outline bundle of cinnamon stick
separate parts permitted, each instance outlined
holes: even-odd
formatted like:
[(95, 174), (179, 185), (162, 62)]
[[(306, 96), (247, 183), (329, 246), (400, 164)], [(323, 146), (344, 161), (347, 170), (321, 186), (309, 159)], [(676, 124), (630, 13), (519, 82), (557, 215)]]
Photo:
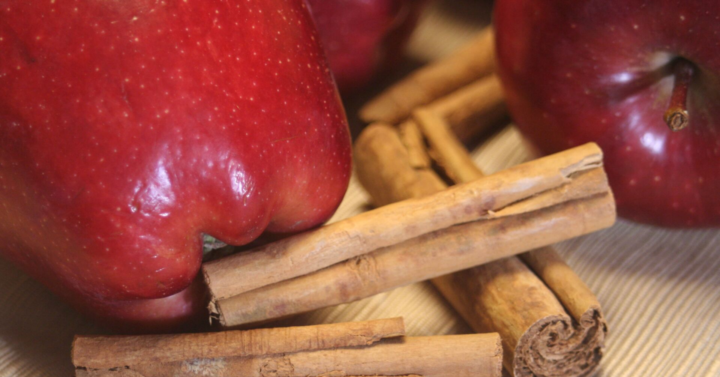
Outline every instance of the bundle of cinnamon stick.
[(390, 205), (246, 252), (207, 263), (202, 267), (212, 296), (211, 309), (224, 327), (261, 322), (328, 306), (352, 301), (408, 284), (429, 279), (605, 228), (613, 224), (615, 217), (614, 203), (602, 165), (602, 153), (596, 145), (588, 144), (418, 199), (410, 199)]
[[(501, 334), (505, 354), (504, 361), (506, 368), (517, 376), (537, 376), (548, 375), (579, 376), (586, 375), (596, 368), (602, 355), (606, 326), (598, 301), (589, 289), (552, 249), (544, 248), (516, 257), (503, 259), (431, 280), (434, 284), (470, 325), (478, 332), (496, 331)], [(356, 156), (359, 178), (377, 204), (394, 200), (386, 195), (391, 191), (397, 200), (444, 187), (442, 180), (432, 170), (414, 168), (396, 130), (387, 126), (375, 125), (365, 131), (356, 144)], [(455, 163), (449, 169), (448, 175), (458, 176), (474, 174)], [(459, 151), (441, 144), (437, 155), (447, 156)], [(394, 159), (392, 164), (386, 163), (390, 157), (399, 155), (405, 158)], [(474, 166), (468, 157), (464, 159), (467, 166)], [(378, 180), (378, 176), (395, 178)], [(384, 172), (378, 175), (378, 169)]]
[[(523, 254), (434, 279), (433, 283), (471, 326), (478, 332), (497, 331), (502, 336), (505, 355), (504, 362), (507, 370), (517, 376), (541, 376), (546, 375), (587, 376), (598, 366), (602, 353), (607, 327), (597, 298), (553, 249), (547, 247)], [(483, 176), (458, 138), (482, 131), (497, 118), (497, 112), (486, 109), (501, 109), (502, 96), (500, 88), (496, 86), (494, 95), (488, 95), (472, 108), (477, 109), (475, 119), (484, 119), (471, 127), (458, 128), (457, 120), (434, 107), (432, 103), (444, 103), (445, 99), (426, 96), (423, 101), (398, 106), (385, 94), (365, 107), (362, 112), (368, 121), (383, 121), (396, 124), (399, 118), (405, 119), (397, 129), (377, 124), (364, 131), (355, 145), (355, 158), (358, 176), (377, 206), (409, 198), (428, 195), (447, 187), (431, 166), (437, 166), (455, 183), (471, 181)], [(472, 87), (493, 78), (479, 78), (466, 73), (465, 80), (449, 80), (445, 91), (434, 91), (439, 97), (456, 88), (458, 93), (467, 90), (456, 86)], [(480, 44), (488, 30), (467, 48), (476, 48), (476, 58), (493, 59), (492, 43)], [(408, 82), (402, 82), (385, 93), (398, 92)], [(462, 51), (447, 60), (471, 61), (461, 56)], [(447, 62), (440, 62), (426, 70), (439, 70)], [(425, 77), (419, 72), (409, 78)], [(492, 67), (491, 63), (483, 63), (482, 67)], [(476, 80), (474, 84), (468, 84), (468, 80)], [(392, 113), (395, 117), (381, 116)], [(431, 83), (425, 87), (436, 88)], [(450, 83), (458, 84), (451, 89)]]

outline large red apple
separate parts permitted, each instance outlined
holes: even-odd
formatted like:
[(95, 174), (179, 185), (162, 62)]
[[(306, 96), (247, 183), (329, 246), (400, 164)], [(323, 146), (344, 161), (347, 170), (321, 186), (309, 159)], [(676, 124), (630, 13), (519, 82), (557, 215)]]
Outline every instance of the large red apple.
[(377, 75), (398, 64), (403, 56), (402, 52), (417, 23), (418, 18), (426, 0), (308, 0), (327, 55), (330, 67), (335, 76), (338, 86), (343, 93), (349, 93), (362, 88), (372, 81)]
[[(545, 154), (595, 140), (604, 150), (607, 170), (621, 216), (646, 223), (676, 227), (703, 227), (720, 225), (720, 22), (720, 3), (697, 0), (651, 2), (640, 0), (500, 0), (496, 2), (495, 19), (500, 76), (506, 91), (508, 105), (515, 122), (527, 138)], [(664, 113), (671, 108), (669, 124), (675, 128), (686, 127), (673, 132), (664, 119)]]
[(202, 234), (208, 234), (230, 244), (246, 244), (266, 230), (292, 233), (318, 225), (332, 214), (345, 192), (350, 174), (350, 142), (345, 116), (321, 50), (311, 16), (303, 0), (190, 1), (184, 0), (68, 1), (16, 0), (2, 2), (0, 13), (0, 253), (85, 313), (105, 322), (157, 330), (187, 321), (201, 306), (202, 287), (188, 288), (198, 272), (202, 256)]

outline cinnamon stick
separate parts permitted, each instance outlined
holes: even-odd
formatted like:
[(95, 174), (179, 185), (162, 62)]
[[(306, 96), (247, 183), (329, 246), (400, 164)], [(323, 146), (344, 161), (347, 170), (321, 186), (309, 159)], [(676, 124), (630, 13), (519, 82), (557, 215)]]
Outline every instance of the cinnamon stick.
[[(479, 334), (450, 336), (380, 339), (397, 335), (395, 326), (391, 324), (392, 332), (385, 333), (381, 325), (380, 333), (372, 335), (359, 323), (275, 329), (255, 330), (209, 334), (114, 337), (76, 337), (73, 349), (73, 359), (77, 376), (98, 377), (131, 377), (220, 376), (281, 377), (363, 376), (404, 377), (418, 376), (429, 377), (472, 376), (500, 377), (502, 368), (500, 339), (497, 334)], [(327, 339), (329, 327), (334, 330)], [(274, 335), (261, 334), (270, 330)], [(299, 340), (299, 345), (293, 346), (294, 340)], [(337, 343), (335, 336), (344, 339)], [(113, 355), (113, 351), (118, 351), (120, 356)], [(323, 328), (313, 335), (312, 331)], [(127, 358), (129, 351), (133, 357)], [(377, 330), (376, 324), (371, 331)]]
[(123, 336), (77, 336), (73, 342), (72, 357), (74, 366), (89, 369), (110, 369), (130, 365), (166, 363), (194, 359), (214, 359), (226, 357), (247, 357), (358, 346), (366, 346), (385, 338), (403, 336), (405, 332), (403, 318), (392, 318), (368, 321), (280, 328), (258, 329), (243, 331), (230, 331), (215, 333), (169, 335)]
[(413, 112), (414, 118), (420, 132), (426, 136), (434, 157), (439, 165), (444, 169), (449, 178), (456, 182), (468, 182), (479, 178), (483, 176), (476, 166), (463, 146), (447, 126), (445, 121), (442, 117), (431, 110), (421, 108)]
[[(517, 376), (552, 375), (580, 376), (589, 374), (596, 368), (602, 355), (607, 328), (597, 298), (582, 281), (552, 248), (547, 247), (520, 255), (525, 264), (515, 257), (434, 279), (433, 283), (476, 331), (498, 331), (503, 338), (506, 368)], [(428, 111), (419, 110), (414, 113), (415, 118), (426, 137), (439, 163), (456, 182), (470, 181), (482, 177), (482, 172), (475, 166), (465, 148), (460, 144), (440, 117)]]
[(415, 122), (411, 120), (399, 124), (399, 131), (401, 139), (407, 151), (411, 166), (418, 168), (429, 168), (431, 165), (431, 159), (426, 150), (424, 145), (425, 141), (423, 135)]
[(495, 67), (494, 38), (492, 28), (488, 27), (464, 47), (444, 59), (430, 64), (418, 70), (389, 88), (363, 107), (360, 112), (360, 116), (366, 123), (377, 122), (383, 122), (391, 124), (396, 124), (408, 117), (413, 109), (419, 106), (427, 104), (445, 95), (493, 72)]
[(488, 129), (507, 117), (507, 110), (504, 95), (499, 78), (494, 74), (490, 74), (467, 85), (445, 96), (439, 98), (423, 107), (442, 117), (457, 137), (464, 141), (474, 140), (483, 131)]
[[(473, 183), (471, 187), (480, 187), (488, 195), (485, 208), (493, 207), (492, 214), (481, 221), (466, 222), (424, 234), (323, 269), (316, 272), (263, 287), (232, 297), (216, 300), (214, 308), (222, 325), (232, 326), (265, 321), (332, 305), (349, 302), (398, 287), (494, 260), (609, 226), (614, 220), (614, 207), (605, 176), (599, 164), (599, 152), (596, 146), (590, 145), (566, 153), (576, 156), (559, 165), (562, 155), (516, 167), (514, 173), (507, 171), (495, 176), (485, 178), (486, 184)], [(359, 178), (405, 182), (403, 171), (393, 171), (393, 166), (406, 166), (416, 175), (396, 133), (387, 126), (371, 126), (356, 143), (356, 160)], [(506, 190), (518, 192), (535, 185), (533, 181), (544, 166), (555, 166), (550, 170), (563, 170), (562, 165), (576, 172), (563, 178), (567, 183), (506, 205), (497, 205), (504, 195), (498, 194)], [(443, 183), (429, 175), (414, 182), (427, 181), (427, 184), (412, 184), (419, 192), (442, 189)], [(386, 151), (397, 150), (398, 154), (390, 153), (382, 159), (377, 158), (376, 148)], [(522, 183), (520, 188), (504, 180), (509, 177)], [(460, 191), (443, 191), (458, 199)], [(431, 206), (448, 201), (427, 201), (425, 205)], [(404, 225), (415, 229), (417, 223), (412, 220)], [(410, 187), (402, 184), (400, 190)]]
[[(265, 286), (309, 273), (380, 248), (397, 244), (419, 236), (456, 225), (482, 219), (491, 219), (539, 210), (573, 198), (566, 195), (591, 196), (609, 191), (606, 183), (595, 181), (589, 184), (586, 178), (576, 180), (571, 177), (588, 170), (601, 169), (603, 155), (597, 146), (589, 144), (503, 171), (480, 180), (448, 189), (428, 197), (409, 200), (390, 205), (258, 248), (253, 251), (234, 255), (204, 264), (203, 271), (214, 302)], [(604, 216), (597, 223), (609, 226), (614, 220), (614, 208)], [(578, 191), (568, 191), (566, 185), (572, 183), (577, 185)], [(549, 201), (537, 200), (548, 195)]]

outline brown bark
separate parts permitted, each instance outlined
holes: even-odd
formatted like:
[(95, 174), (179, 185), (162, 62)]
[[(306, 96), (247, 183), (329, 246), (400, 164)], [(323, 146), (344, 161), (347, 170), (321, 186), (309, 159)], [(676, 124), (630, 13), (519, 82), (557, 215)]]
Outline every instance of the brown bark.
[[(77, 377), (167, 377), (192, 376), (305, 377), (350, 377), (354, 376), (411, 377), (416, 376), (430, 377), (475, 376), (500, 377), (502, 368), (500, 339), (497, 334), (480, 334), (432, 337), (402, 338), (380, 340), (382, 335), (366, 337), (340, 325), (322, 325), (344, 330), (344, 338), (357, 337), (359, 341), (350, 343), (354, 345), (343, 347), (343, 343), (323, 343), (323, 334), (317, 334), (309, 349), (303, 336), (298, 347), (292, 346), (297, 328), (271, 330), (277, 332), (284, 331), (288, 337), (244, 336), (224, 338), (227, 333), (209, 334), (195, 334), (192, 339), (182, 339), (190, 335), (174, 335), (143, 337), (115, 337), (84, 344), (85, 338), (75, 339), (75, 350), (91, 346), (95, 348), (83, 352), (99, 351), (98, 347), (116, 348), (115, 344), (121, 341), (130, 346), (135, 356), (129, 359), (119, 360), (107, 351), (99, 364), (80, 364), (75, 360)], [(159, 357), (168, 347), (178, 350), (170, 357)], [(215, 338), (211, 344), (198, 339), (201, 335)], [(219, 349), (215, 341), (219, 341), (230, 349)], [(285, 345), (288, 351), (281, 353), (277, 345)], [(242, 352), (246, 347), (260, 352)], [(321, 326), (307, 326), (305, 330), (312, 330)], [(129, 362), (106, 367), (120, 361)], [(213, 351), (206, 351), (208, 345)], [(249, 330), (256, 332), (269, 330)], [(232, 343), (241, 339), (239, 344)]]
[(240, 357), (257, 356), (334, 348), (370, 345), (384, 338), (401, 336), (405, 334), (403, 318), (393, 318), (361, 322), (267, 329), (258, 329), (243, 331), (231, 331), (214, 333), (162, 335), (126, 336), (77, 336), (73, 342), (72, 357), (74, 366), (92, 369), (111, 369), (131, 365), (173, 362), (199, 358), (206, 359), (214, 359), (226, 357)]

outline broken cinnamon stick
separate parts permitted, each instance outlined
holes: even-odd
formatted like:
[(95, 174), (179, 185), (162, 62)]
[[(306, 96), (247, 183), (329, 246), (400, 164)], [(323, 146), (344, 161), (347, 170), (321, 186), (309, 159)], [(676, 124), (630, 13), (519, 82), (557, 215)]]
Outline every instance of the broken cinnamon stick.
[(502, 371), (500, 339), (497, 334), (485, 334), (433, 337), (382, 339), (397, 336), (397, 323), (400, 319), (387, 321), (373, 321), (372, 329), (364, 326), (368, 322), (205, 334), (117, 337), (76, 337), (73, 348), (73, 359), (77, 376), (90, 377), (108, 376), (117, 377), (236, 376), (262, 377), (339, 376), (420, 376), (427, 377), (476, 376), (499, 377)]
[[(581, 376), (591, 373), (599, 364), (607, 328), (597, 298), (582, 281), (552, 248), (547, 247), (520, 255), (525, 264), (515, 257), (434, 279), (433, 283), (474, 329), (479, 332), (498, 331), (503, 339), (506, 368), (517, 376), (554, 375)], [(454, 181), (463, 182), (477, 179), (483, 175), (473, 162), (467, 152), (440, 117), (428, 111), (418, 110), (413, 114), (440, 164)]]
[(377, 122), (383, 122), (391, 124), (396, 124), (408, 117), (413, 109), (419, 106), (427, 104), (449, 93), (493, 72), (495, 64), (494, 43), (494, 35), (491, 27), (488, 27), (464, 47), (444, 59), (425, 66), (389, 88), (363, 107), (360, 112), (360, 116), (366, 123)]

